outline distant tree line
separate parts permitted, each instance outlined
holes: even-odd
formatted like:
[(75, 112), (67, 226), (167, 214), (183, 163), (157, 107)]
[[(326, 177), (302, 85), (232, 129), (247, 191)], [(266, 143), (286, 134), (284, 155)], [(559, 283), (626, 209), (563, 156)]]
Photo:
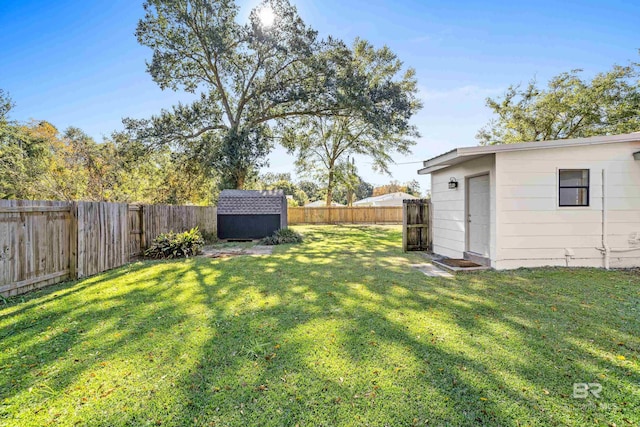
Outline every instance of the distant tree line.
[(373, 188), (372, 196), (379, 196), (387, 194), (399, 192), (403, 192), (417, 197), (421, 197), (420, 183), (416, 180), (412, 180), (406, 183), (401, 183), (397, 181), (393, 180), (389, 184)]
[(208, 174), (199, 163), (189, 157), (168, 149), (158, 150), (149, 150), (143, 145), (128, 138), (126, 134), (116, 132), (101, 142), (97, 142), (78, 128), (71, 127), (61, 132), (47, 121), (35, 121), (20, 123), (11, 119), (10, 114), (14, 104), (7, 93), (0, 89), (0, 178), (0, 198), (22, 199), (73, 200), (181, 204), (210, 204), (215, 196), (217, 185), (216, 178)]
[[(134, 203), (194, 204), (213, 204), (220, 190), (220, 177), (210, 173), (190, 156), (168, 147), (152, 150), (123, 132), (115, 132), (99, 143), (75, 126), (61, 131), (47, 121), (33, 120), (27, 123), (20, 123), (10, 118), (14, 104), (8, 94), (0, 88), (0, 199), (83, 200)], [(246, 184), (247, 189), (280, 189), (290, 196), (290, 206), (303, 206), (310, 202), (326, 199), (327, 189), (325, 182), (307, 178), (294, 182), (290, 173), (266, 173), (253, 176)], [(357, 175), (342, 175), (334, 182), (333, 200), (344, 205), (374, 195), (397, 191), (420, 192), (417, 180), (403, 185), (393, 181), (387, 186), (375, 187)]]
[[(303, 206), (311, 202), (318, 201), (326, 201), (327, 188), (321, 183), (310, 180), (301, 180), (297, 182), (293, 181), (290, 173), (266, 173), (261, 175), (254, 185), (257, 189), (271, 190), (276, 189), (283, 190), (286, 195), (291, 196), (289, 199), (289, 207)], [(333, 193), (333, 201), (341, 204), (348, 205), (350, 201), (349, 198), (351, 194), (351, 202), (369, 197), (373, 194), (374, 186), (366, 182), (361, 177), (356, 176), (357, 184), (352, 188), (349, 187), (349, 183), (340, 182), (334, 185)]]

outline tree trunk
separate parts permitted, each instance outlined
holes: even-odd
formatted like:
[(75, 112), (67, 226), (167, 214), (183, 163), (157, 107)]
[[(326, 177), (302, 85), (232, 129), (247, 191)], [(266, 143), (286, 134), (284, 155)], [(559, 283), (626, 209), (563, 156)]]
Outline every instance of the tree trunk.
[(334, 174), (333, 167), (329, 170), (328, 181), (327, 189), (326, 202), (326, 207), (330, 207), (332, 203), (332, 193), (334, 182)]
[(240, 190), (244, 189), (245, 181), (245, 175), (243, 172), (239, 172), (236, 176), (235, 188), (239, 190)]

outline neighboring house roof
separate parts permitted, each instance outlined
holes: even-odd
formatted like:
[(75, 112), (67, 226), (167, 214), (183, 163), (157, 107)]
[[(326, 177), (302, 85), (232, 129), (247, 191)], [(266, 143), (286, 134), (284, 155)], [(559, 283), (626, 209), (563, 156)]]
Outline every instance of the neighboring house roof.
[(282, 190), (223, 190), (220, 194), (217, 209), (217, 213), (221, 215), (245, 215), (268, 214), (281, 214), (283, 207), (283, 203), (286, 207), (286, 198)]
[[(304, 205), (304, 207), (325, 207), (326, 205), (326, 201), (322, 200), (318, 200), (313, 202)], [(341, 207), (345, 206), (345, 205), (335, 202), (331, 202), (331, 206), (337, 207)]]
[(418, 174), (422, 175), (427, 174), (486, 155), (504, 152), (561, 148), (569, 146), (584, 146), (616, 143), (640, 141), (640, 132), (607, 136), (599, 136), (584, 138), (543, 141), (538, 141), (508, 144), (457, 148), (427, 160), (423, 162), (424, 169), (418, 170)]
[(407, 199), (418, 199), (418, 197), (412, 195), (404, 192), (396, 192), (392, 193), (386, 194), (380, 196), (370, 197), (357, 201), (352, 204), (355, 206), (360, 205), (373, 204), (395, 200), (400, 201)]

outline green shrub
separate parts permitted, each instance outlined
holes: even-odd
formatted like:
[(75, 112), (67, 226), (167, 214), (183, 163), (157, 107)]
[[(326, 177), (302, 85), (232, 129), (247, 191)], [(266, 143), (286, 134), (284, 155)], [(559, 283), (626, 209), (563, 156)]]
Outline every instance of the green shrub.
[(210, 232), (202, 231), (201, 234), (205, 244), (213, 244), (218, 242), (219, 240), (216, 232)]
[(173, 232), (160, 234), (154, 240), (150, 248), (145, 251), (145, 256), (155, 258), (166, 258), (170, 259), (193, 256), (198, 254), (201, 248), (204, 244), (204, 240), (197, 227), (182, 233), (175, 233)]
[(303, 239), (302, 235), (292, 230), (287, 228), (283, 228), (273, 233), (273, 235), (266, 237), (259, 242), (263, 245), (276, 245), (283, 244), (302, 243)]
[(260, 242), (261, 245), (267, 245), (269, 246), (274, 245), (278, 245), (279, 243), (278, 239), (276, 236), (272, 235), (270, 236), (268, 236), (262, 239)]

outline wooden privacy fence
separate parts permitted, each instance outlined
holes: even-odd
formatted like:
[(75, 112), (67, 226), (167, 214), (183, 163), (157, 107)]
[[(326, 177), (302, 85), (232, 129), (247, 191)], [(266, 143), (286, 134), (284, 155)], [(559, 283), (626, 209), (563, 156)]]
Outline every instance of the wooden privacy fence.
[(288, 224), (292, 225), (301, 224), (398, 224), (402, 223), (402, 207), (290, 207), (288, 210)]
[(14, 295), (62, 281), (68, 278), (75, 267), (75, 248), (71, 244), (76, 240), (71, 226), (73, 222), (71, 204), (63, 202), (43, 202), (0, 200), (0, 294), (5, 296)]
[(135, 205), (95, 202), (77, 202), (0, 200), (0, 295), (7, 296), (17, 295), (66, 280), (86, 277), (124, 265), (134, 256), (141, 254), (158, 234), (170, 231), (180, 232), (198, 226), (205, 236), (211, 236), (216, 234), (216, 207), (148, 205)]
[(207, 241), (217, 235), (217, 209), (213, 207), (161, 205), (130, 205), (128, 219), (130, 237), (129, 244), (129, 252), (130, 256), (140, 255), (144, 249), (149, 247), (157, 235), (171, 231), (185, 231), (197, 226)]
[(403, 200), (403, 251), (432, 251), (432, 224), (431, 215), (432, 213), (430, 200), (426, 199), (421, 199), (417, 200)]

